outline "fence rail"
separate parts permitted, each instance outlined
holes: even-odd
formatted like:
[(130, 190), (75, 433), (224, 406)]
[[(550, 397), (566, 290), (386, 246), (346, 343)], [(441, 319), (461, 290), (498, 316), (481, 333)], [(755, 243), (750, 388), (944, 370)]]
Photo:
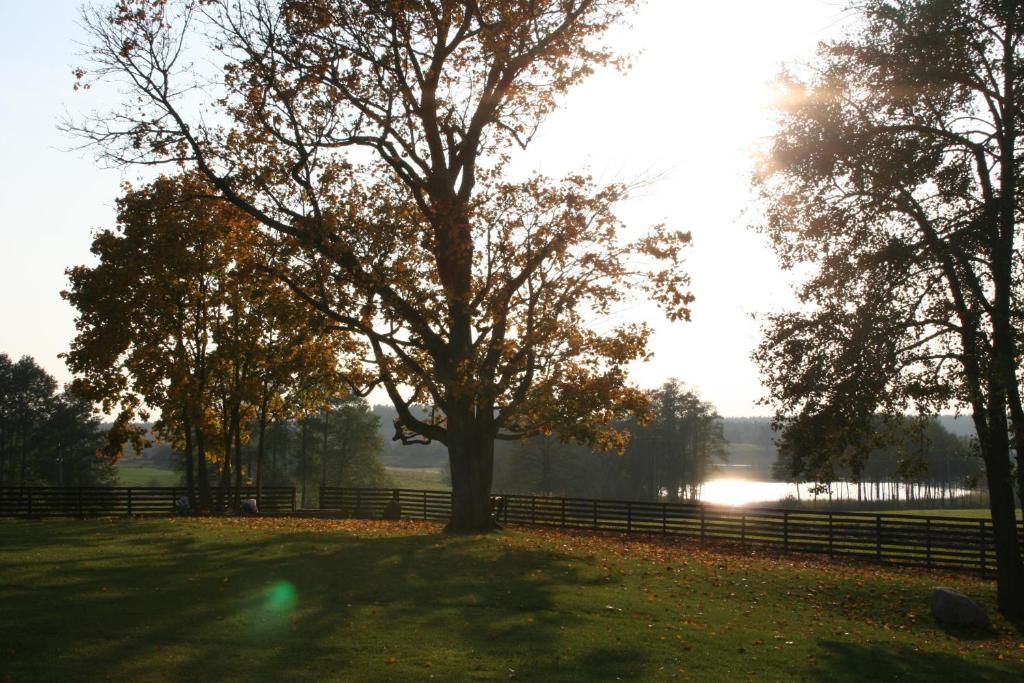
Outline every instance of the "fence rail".
[[(745, 546), (773, 547), (788, 552), (808, 552), (862, 558), (895, 565), (988, 572), (995, 570), (995, 552), (991, 521), (968, 518), (846, 512), (825, 512), (763, 508), (734, 508), (695, 504), (656, 503), (516, 495), (493, 496), (499, 522), (538, 525), (572, 529), (663, 534), (695, 539), (733, 542)], [(368, 489), (327, 487), (320, 491), (321, 509), (339, 511), (353, 517), (379, 517), (397, 492), (403, 519), (448, 520), (451, 508), (451, 492), (407, 489)], [(1024, 544), (1024, 530), (1020, 530), (1021, 540)]]
[[(171, 514), (175, 512), (175, 503), (180, 497), (188, 495), (185, 487), (0, 487), (0, 516), (36, 517), (53, 516), (108, 516), (146, 514)], [(291, 487), (263, 487), (259, 500), (259, 511), (274, 513), (295, 511), (295, 489)], [(256, 498), (256, 487), (241, 487), (240, 492), (241, 498)], [(227, 506), (227, 502), (222, 502), (218, 509), (216, 489), (211, 489), (215, 511), (223, 511)]]

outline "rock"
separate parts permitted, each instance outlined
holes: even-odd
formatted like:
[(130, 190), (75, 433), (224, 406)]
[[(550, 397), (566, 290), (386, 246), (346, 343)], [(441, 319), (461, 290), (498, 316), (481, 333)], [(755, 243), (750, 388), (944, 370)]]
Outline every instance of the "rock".
[(175, 504), (174, 505), (176, 514), (181, 515), (188, 515), (190, 512), (190, 506), (189, 501), (187, 496), (181, 496), (175, 500)]
[(255, 515), (258, 513), (257, 502), (253, 497), (249, 499), (245, 499), (241, 501), (241, 511), (243, 515)]
[(967, 596), (951, 588), (937, 587), (932, 592), (930, 598), (930, 606), (932, 614), (940, 624), (947, 626), (965, 628), (986, 629), (991, 627), (991, 623), (985, 611)]

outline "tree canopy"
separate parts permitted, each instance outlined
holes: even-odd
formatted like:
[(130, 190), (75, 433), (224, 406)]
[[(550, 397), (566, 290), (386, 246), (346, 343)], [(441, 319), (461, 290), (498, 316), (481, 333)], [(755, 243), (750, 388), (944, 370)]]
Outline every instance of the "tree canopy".
[(877, 412), (895, 418), (906, 411), (930, 414), (951, 406), (971, 412), (985, 466), (997, 547), (1000, 610), (1024, 616), (1024, 572), (1015, 524), (1011, 447), (1016, 453), (1018, 493), (1024, 491), (1024, 439), (1010, 440), (1010, 432), (1024, 434), (1018, 371), (1022, 270), (1020, 221), (1022, 48), (1024, 5), (990, 0), (871, 0), (853, 5), (863, 21), (843, 40), (823, 45), (811, 70), (784, 74), (781, 124), (757, 178), (768, 210), (765, 229), (785, 267), (807, 266), (810, 275), (799, 290), (801, 308), (773, 316), (756, 355), (781, 422), (798, 430), (813, 426), (821, 459), (854, 447), (863, 456), (878, 427)]
[[(611, 426), (616, 418), (644, 411), (645, 397), (626, 378), (625, 365), (645, 356), (649, 328), (640, 322), (607, 328), (592, 323), (635, 296), (657, 300), (672, 320), (687, 318), (691, 296), (679, 261), (690, 236), (659, 226), (628, 240), (612, 208), (630, 189), (622, 185), (599, 187), (583, 173), (558, 180), (538, 176), (514, 183), (505, 173), (513, 150), (525, 147), (561, 95), (601, 65), (620, 63), (601, 39), (608, 27), (624, 18), (634, 0), (405, 0), (401, 2), (124, 0), (111, 7), (86, 9), (83, 22), (91, 35), (91, 63), (77, 73), (81, 81), (115, 80), (130, 93), (123, 108), (68, 125), (97, 146), (102, 157), (116, 164), (180, 163), (198, 169), (221, 196), (258, 221), (292, 258), (278, 261), (276, 273), (301, 299), (366, 346), (363, 388), (384, 387), (399, 414), (398, 435), (405, 442), (439, 441), (448, 447), (455, 494), (451, 529), (489, 529), (494, 439), (552, 432), (582, 442), (622, 448), (622, 435)], [(428, 405), (428, 419), (413, 407)]]

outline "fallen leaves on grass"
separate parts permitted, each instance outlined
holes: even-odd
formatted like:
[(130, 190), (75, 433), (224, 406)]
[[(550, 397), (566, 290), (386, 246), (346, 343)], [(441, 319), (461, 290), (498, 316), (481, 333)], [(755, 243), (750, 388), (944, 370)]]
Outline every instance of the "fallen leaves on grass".
[(207, 528), (220, 527), (233, 532), (244, 532), (248, 530), (265, 531), (338, 532), (342, 532), (363, 537), (386, 537), (431, 535), (440, 532), (441, 524), (436, 522), (413, 520), (389, 521), (363, 519), (300, 517), (243, 517), (225, 516), (223, 517), (200, 517), (189, 519), (193, 523)]

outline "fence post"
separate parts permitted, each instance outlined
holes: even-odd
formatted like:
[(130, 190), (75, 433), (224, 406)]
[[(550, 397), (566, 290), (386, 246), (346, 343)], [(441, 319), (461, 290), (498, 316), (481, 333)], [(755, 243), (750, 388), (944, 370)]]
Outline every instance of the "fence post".
[(560, 511), (561, 517), (561, 526), (563, 529), (566, 525), (566, 501), (563, 496), (561, 499)]
[(632, 529), (632, 506), (631, 502), (627, 501), (627, 533), (631, 533)]
[(32, 489), (28, 487), (28, 516), (31, 517), (33, 513), (32, 512)]
[(985, 520), (979, 520), (980, 539), (981, 567), (982, 576), (986, 574), (987, 568), (986, 546), (985, 542), (986, 538), (985, 533)]
[(427, 518), (427, 493), (424, 489), (422, 497), (422, 503), (423, 519), (426, 520)]
[(783, 548), (784, 552), (788, 552), (788, 541), (789, 519), (788, 521), (789, 512), (784, 510), (783, 515)]
[(83, 508), (83, 490), (82, 486), (77, 488), (78, 498), (78, 517), (84, 517)]
[(746, 543), (745, 538), (745, 534), (746, 518), (745, 509), (741, 513), (741, 548), (745, 548)]
[(929, 516), (926, 520), (926, 566), (930, 569), (932, 566), (932, 551), (931, 520)]
[(531, 524), (536, 524), (535, 505), (535, 496), (531, 494), (530, 500), (531, 504)]
[(833, 513), (829, 511), (828, 516), (828, 552), (829, 556), (833, 556)]
[(593, 530), (598, 530), (597, 507), (597, 501), (595, 498), (592, 502), (592, 516)]
[(127, 512), (128, 516), (132, 516), (132, 488), (128, 486), (127, 493)]
[(662, 517), (662, 534), (667, 536), (667, 507), (666, 503), (661, 503)]
[(876, 515), (876, 557), (879, 562), (882, 558), (882, 519), (881, 515)]
[(705, 516), (705, 509), (704, 505), (700, 505), (700, 540), (702, 544), (705, 542), (705, 534), (706, 532), (705, 527), (706, 523)]

